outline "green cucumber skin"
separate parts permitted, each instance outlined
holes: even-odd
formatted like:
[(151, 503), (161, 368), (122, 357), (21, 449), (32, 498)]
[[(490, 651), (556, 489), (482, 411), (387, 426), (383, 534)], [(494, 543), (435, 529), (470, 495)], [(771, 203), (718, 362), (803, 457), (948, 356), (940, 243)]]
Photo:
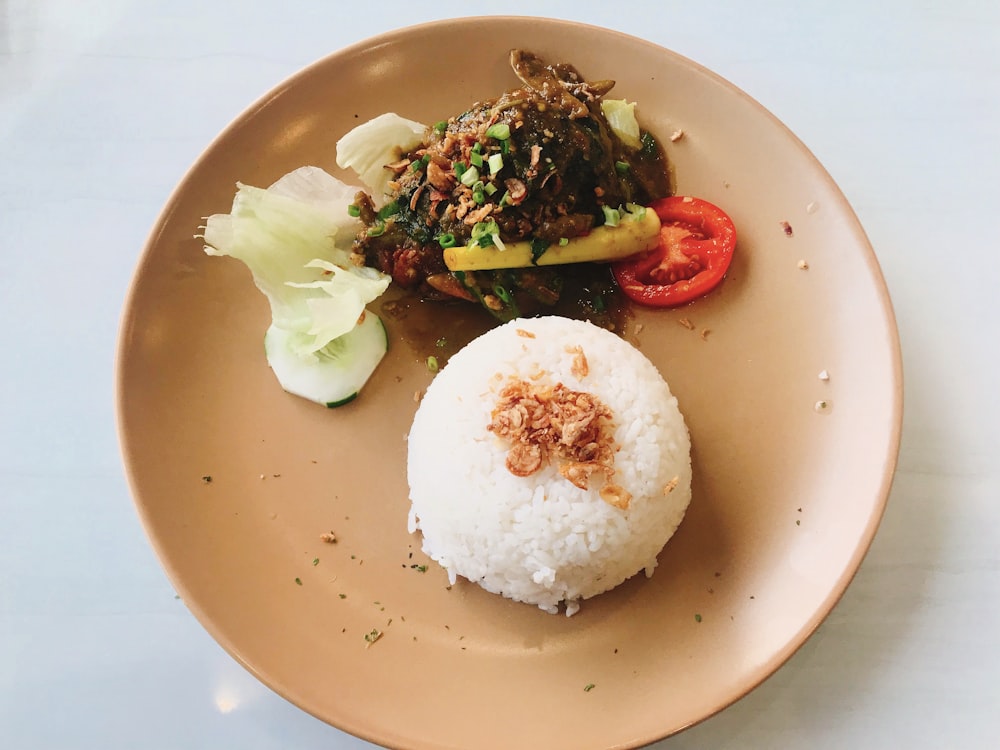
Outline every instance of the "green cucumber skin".
[(358, 391), (338, 401), (328, 402), (325, 405), (327, 408), (332, 409), (340, 407), (350, 403), (354, 401), (359, 395), (359, 391)]
[[(342, 407), (357, 399), (361, 391), (388, 351), (389, 345), (389, 334), (384, 322), (379, 316), (369, 312), (370, 319), (364, 323), (370, 328), (361, 339), (357, 351), (361, 353), (357, 360), (371, 365), (363, 379), (357, 377), (357, 369), (353, 376), (348, 377), (346, 382), (341, 381), (344, 387), (315, 387), (323, 378), (324, 364), (318, 364), (315, 371), (309, 366), (293, 365), (290, 369), (287, 363), (295, 361), (288, 351), (283, 349), (285, 333), (271, 326), (265, 335), (265, 355), (272, 370), (285, 391), (330, 409)], [(309, 380), (316, 376), (309, 372), (320, 373), (319, 378), (310, 385)], [(375, 329), (376, 325), (381, 331), (381, 336)], [(347, 335), (358, 334), (357, 330)], [(346, 356), (356, 356), (353, 352)], [(378, 353), (377, 359), (372, 358)]]

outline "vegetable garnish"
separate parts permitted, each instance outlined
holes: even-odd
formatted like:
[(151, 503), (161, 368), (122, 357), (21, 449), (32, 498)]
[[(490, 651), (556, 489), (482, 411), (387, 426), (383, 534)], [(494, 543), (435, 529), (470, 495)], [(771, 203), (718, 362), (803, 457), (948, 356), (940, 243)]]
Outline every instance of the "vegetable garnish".
[(353, 169), (378, 197), (389, 192), (390, 173), (384, 166), (393, 163), (405, 152), (418, 146), (426, 137), (429, 131), (425, 125), (399, 116), (394, 113), (385, 113), (353, 129), (336, 143), (336, 159), (339, 167)]
[(637, 206), (635, 211), (613, 209), (614, 224), (609, 223), (596, 227), (584, 236), (577, 237), (572, 241), (547, 244), (537, 239), (529, 241), (506, 242), (502, 249), (494, 244), (483, 246), (482, 239), (491, 235), (473, 230), (473, 241), (466, 245), (445, 248), (443, 254), (445, 265), (452, 271), (469, 271), (526, 268), (532, 266), (560, 265), (572, 263), (610, 261), (626, 258), (659, 245), (661, 222), (657, 213)]
[(732, 221), (720, 208), (700, 198), (673, 196), (654, 202), (651, 208), (660, 217), (659, 244), (653, 251), (612, 264), (615, 280), (630, 299), (640, 304), (656, 307), (672, 307), (687, 303), (708, 293), (720, 283), (728, 270), (736, 244), (736, 231)]
[(391, 280), (387, 274), (353, 263), (350, 250), (359, 223), (350, 207), (353, 189), (317, 167), (303, 167), (288, 174), (266, 189), (239, 184), (230, 214), (210, 215), (203, 230), (206, 254), (234, 257), (248, 266), (258, 289), (269, 299), (272, 321), (265, 334), (265, 354), (284, 390), (328, 406), (336, 406), (354, 399), (388, 349), (385, 329), (376, 315), (366, 312), (366, 305), (382, 295)]

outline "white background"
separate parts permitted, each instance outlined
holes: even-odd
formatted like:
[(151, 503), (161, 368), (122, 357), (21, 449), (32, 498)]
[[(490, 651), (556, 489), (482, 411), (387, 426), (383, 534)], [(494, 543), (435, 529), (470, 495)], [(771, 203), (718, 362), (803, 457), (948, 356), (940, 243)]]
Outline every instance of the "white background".
[[(212, 138), (249, 103), (304, 65), (352, 42), (402, 25), (477, 12), (469, 3), (167, 0), (0, 0), (0, 644), (0, 748), (211, 748), (332, 750), (371, 747), (301, 712), (257, 682), (216, 645), (175, 597), (138, 524), (121, 467), (113, 415), (113, 367), (118, 322), (128, 285), (148, 231), (173, 186)], [(845, 192), (872, 240), (892, 295), (904, 350), (905, 422), (899, 469), (880, 533), (850, 589), (820, 630), (778, 673), (736, 705), (657, 748), (1000, 748), (1000, 412), (996, 390), (1000, 317), (1000, 4), (983, 0), (806, 3), (793, 0), (755, 2), (553, 3), (508, 0), (485, 11), (571, 18), (632, 33), (684, 54), (734, 82), (783, 120), (819, 158)]]

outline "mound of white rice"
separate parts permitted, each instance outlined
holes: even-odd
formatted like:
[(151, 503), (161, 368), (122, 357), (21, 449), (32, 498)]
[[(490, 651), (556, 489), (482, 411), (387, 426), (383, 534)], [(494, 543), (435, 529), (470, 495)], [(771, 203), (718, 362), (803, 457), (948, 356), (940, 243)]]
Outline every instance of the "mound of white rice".
[[(679, 526), (691, 497), (690, 439), (676, 400), (656, 368), (642, 353), (616, 335), (586, 322), (551, 316), (513, 321), (482, 335), (452, 357), (430, 385), (416, 413), (408, 439), (408, 477), (411, 501), (410, 532), (421, 531), (424, 552), (446, 569), (453, 584), (459, 575), (492, 592), (554, 612), (565, 602), (567, 616), (579, 610), (579, 601), (609, 590), (642, 570), (652, 576), (659, 552)], [(515, 476), (505, 464), (512, 443), (488, 430), (501, 391), (514, 378), (542, 385), (562, 385), (597, 396), (612, 412), (607, 429), (614, 438), (614, 472), (609, 480), (598, 473), (583, 490), (560, 474), (558, 459), (525, 477)], [(601, 489), (612, 482), (632, 495), (626, 509), (619, 508), (602, 498)]]

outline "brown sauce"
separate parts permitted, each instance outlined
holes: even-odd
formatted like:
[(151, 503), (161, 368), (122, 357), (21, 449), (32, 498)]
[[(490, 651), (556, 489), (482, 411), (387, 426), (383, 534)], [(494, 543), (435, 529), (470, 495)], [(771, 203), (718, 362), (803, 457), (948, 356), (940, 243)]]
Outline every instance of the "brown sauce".
[[(403, 340), (420, 362), (434, 356), (439, 367), (443, 367), (449, 358), (473, 339), (502, 323), (479, 304), (460, 301), (441, 301), (422, 298), (417, 292), (404, 290), (394, 286), (385, 295), (377, 311), (390, 329), (390, 336)], [(521, 316), (555, 315), (587, 321), (623, 336), (632, 317), (630, 304), (612, 279), (608, 267), (603, 264), (580, 264), (567, 269), (564, 279), (565, 286), (558, 302), (552, 306), (537, 305), (533, 307), (523, 306)]]

